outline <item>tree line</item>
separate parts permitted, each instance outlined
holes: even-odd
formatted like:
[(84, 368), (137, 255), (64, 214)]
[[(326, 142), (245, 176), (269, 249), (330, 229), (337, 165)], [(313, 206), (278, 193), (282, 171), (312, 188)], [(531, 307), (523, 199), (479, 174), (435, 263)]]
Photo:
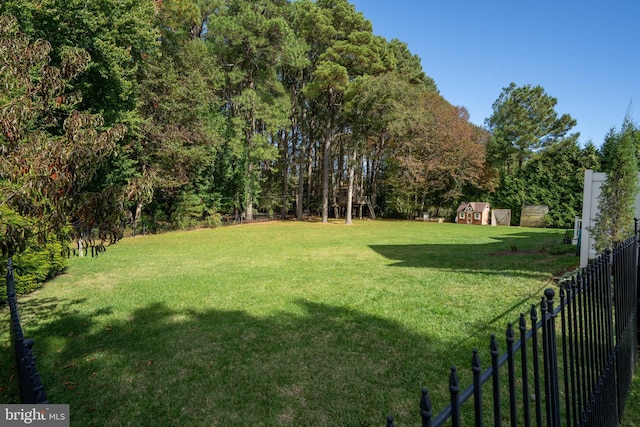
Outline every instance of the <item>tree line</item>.
[[(373, 33), (372, 24), (346, 0), (7, 0), (0, 4), (0, 84), (0, 148), (4, 157), (0, 169), (1, 246), (5, 256), (93, 232), (100, 239), (118, 240), (124, 225), (157, 229), (219, 223), (224, 216), (252, 218), (257, 212), (300, 219), (315, 213), (326, 223), (330, 217), (342, 217), (349, 223), (356, 203), (379, 216), (409, 218), (426, 213), (450, 217), (461, 200), (484, 200), (499, 208), (512, 208), (516, 224), (523, 204), (545, 203), (551, 207), (547, 225), (568, 228), (581, 207), (583, 169), (597, 169), (603, 155), (592, 143), (580, 148), (577, 135), (570, 132), (576, 121), (555, 111), (556, 100), (538, 86), (505, 86), (483, 128), (470, 122), (466, 108), (452, 105), (440, 95), (435, 81), (424, 73), (420, 60), (401, 40), (387, 40)], [(346, 207), (339, 198), (346, 193)]]

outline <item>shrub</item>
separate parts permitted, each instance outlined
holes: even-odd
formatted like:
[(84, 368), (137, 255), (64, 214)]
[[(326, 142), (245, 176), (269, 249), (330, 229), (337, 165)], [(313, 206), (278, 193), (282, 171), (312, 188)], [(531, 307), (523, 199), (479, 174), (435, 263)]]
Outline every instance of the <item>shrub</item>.
[[(41, 246), (33, 246), (28, 248), (22, 253), (13, 256), (13, 261), (16, 292), (19, 295), (30, 292), (38, 288), (46, 281), (54, 277), (63, 271), (67, 262), (63, 252), (62, 244), (56, 242)], [(6, 272), (7, 258), (3, 256), (0, 271), (2, 275), (0, 278), (0, 301), (4, 302), (7, 298), (6, 281)]]

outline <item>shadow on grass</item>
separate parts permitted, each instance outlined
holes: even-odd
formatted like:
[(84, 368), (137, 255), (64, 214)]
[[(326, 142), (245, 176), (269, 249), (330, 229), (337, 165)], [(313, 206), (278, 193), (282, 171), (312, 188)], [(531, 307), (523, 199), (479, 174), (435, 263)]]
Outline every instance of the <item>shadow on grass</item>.
[[(16, 367), (15, 354), (12, 345), (10, 334), (10, 315), (8, 306), (3, 306), (1, 313), (2, 321), (0, 321), (0, 337), (3, 337), (0, 347), (0, 403), (19, 403), (20, 395), (19, 397), (18, 380), (16, 374)], [(56, 298), (31, 298), (27, 300), (19, 299), (19, 314), (24, 333), (26, 338), (33, 338), (31, 329), (27, 328), (24, 319), (30, 317), (41, 317), (46, 318), (55, 312), (68, 313), (73, 310), (73, 306), (83, 304), (87, 299), (82, 299), (66, 300), (62, 301)], [(42, 349), (40, 342), (36, 342), (38, 348)]]
[(492, 276), (508, 274), (514, 276), (531, 279), (543, 279), (549, 275), (543, 271), (551, 271), (544, 264), (553, 264), (556, 258), (550, 255), (544, 250), (550, 243), (547, 236), (533, 233), (522, 232), (503, 238), (493, 238), (494, 242), (482, 244), (471, 242), (467, 244), (440, 244), (380, 245), (369, 245), (372, 250), (390, 260), (395, 261), (391, 266), (396, 267), (421, 268), (429, 268), (439, 270), (475, 273)]
[[(109, 306), (87, 314), (76, 311), (77, 301), (32, 299), (22, 305), (28, 334), (35, 339), (39, 366), (51, 402), (71, 404), (71, 425), (92, 426), (154, 425), (227, 426), (231, 425), (300, 426), (382, 426), (387, 413), (393, 413), (399, 423), (411, 425), (419, 421), (420, 386), (428, 385), (438, 409), (446, 404), (447, 376), (455, 354), (450, 343), (442, 343), (414, 333), (400, 324), (378, 316), (304, 300), (296, 301), (301, 313), (284, 313), (262, 317), (239, 311), (181, 311), (160, 303), (137, 308), (125, 319), (115, 319)], [(467, 350), (459, 363), (467, 364), (471, 353)]]

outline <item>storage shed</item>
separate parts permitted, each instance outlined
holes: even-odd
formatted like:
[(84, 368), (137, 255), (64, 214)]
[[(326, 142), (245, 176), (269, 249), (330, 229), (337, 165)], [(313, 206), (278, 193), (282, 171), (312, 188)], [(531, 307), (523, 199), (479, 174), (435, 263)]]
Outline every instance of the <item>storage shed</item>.
[(489, 218), (490, 208), (489, 203), (483, 202), (462, 202), (457, 209), (457, 215), (456, 219), (459, 224), (488, 225), (490, 217)]
[(528, 205), (523, 207), (521, 214), (520, 225), (522, 227), (532, 227), (543, 228), (546, 226), (545, 221), (545, 215), (548, 214), (549, 209), (548, 205)]
[(497, 209), (493, 208), (491, 215), (491, 226), (511, 226), (511, 209)]

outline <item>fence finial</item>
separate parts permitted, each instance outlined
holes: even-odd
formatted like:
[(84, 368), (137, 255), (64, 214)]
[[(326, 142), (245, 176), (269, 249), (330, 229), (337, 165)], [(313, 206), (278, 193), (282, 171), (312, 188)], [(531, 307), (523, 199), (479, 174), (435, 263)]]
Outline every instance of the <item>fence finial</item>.
[(552, 301), (555, 296), (555, 291), (551, 288), (547, 288), (544, 292), (544, 294), (548, 301)]
[(10, 255), (7, 260), (6, 288), (7, 297), (15, 296), (15, 280), (12, 261), (12, 257)]
[(508, 323), (506, 333), (506, 339), (507, 343), (514, 343), (515, 341), (515, 334), (512, 323)]
[(473, 349), (473, 353), (471, 362), (472, 366), (472, 371), (475, 372), (480, 372), (482, 371), (480, 358), (479, 356), (478, 349)]
[(498, 344), (496, 338), (496, 336), (492, 334), (490, 338), (490, 349), (491, 355), (496, 357), (500, 355), (499, 350)]
[(430, 425), (432, 414), (433, 414), (432, 409), (432, 403), (428, 394), (428, 390), (425, 386), (422, 389), (422, 396), (420, 402), (420, 412), (423, 423), (423, 426)]
[(386, 427), (395, 427), (394, 421), (394, 417), (392, 415), (388, 415), (386, 418), (386, 422), (387, 421)]
[(457, 374), (457, 370), (456, 366), (452, 366), (450, 372), (449, 381), (450, 391), (453, 393), (458, 393), (459, 391), (459, 378)]

